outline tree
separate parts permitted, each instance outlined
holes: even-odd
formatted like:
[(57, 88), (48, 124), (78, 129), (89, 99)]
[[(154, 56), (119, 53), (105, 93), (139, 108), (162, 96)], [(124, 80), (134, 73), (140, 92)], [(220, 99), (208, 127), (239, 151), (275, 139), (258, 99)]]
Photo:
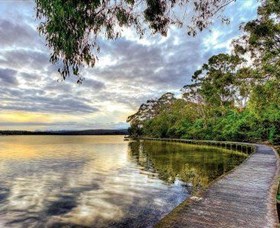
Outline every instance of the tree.
[[(208, 61), (208, 63), (203, 65), (201, 69), (198, 70), (193, 74), (192, 79), (196, 88), (191, 90), (196, 94), (192, 96), (200, 97), (200, 101), (206, 105), (218, 108), (224, 109), (229, 106), (233, 106), (235, 101), (236, 93), (237, 90), (236, 85), (236, 75), (238, 67), (242, 62), (244, 60), (235, 55), (224, 54), (220, 54), (211, 57)], [(190, 88), (190, 85), (188, 85), (183, 88)]]
[(234, 41), (234, 49), (232, 54), (220, 54), (213, 56), (198, 70), (193, 75), (193, 83), (189, 85), (184, 86), (182, 90), (185, 103), (178, 100), (171, 105), (169, 109), (163, 109), (155, 116), (147, 121), (143, 122), (142, 134), (157, 137), (181, 137), (191, 139), (201, 139), (247, 141), (269, 141), (276, 144), (280, 143), (280, 43), (280, 0), (267, 0), (258, 8), (258, 18), (245, 24), (244, 28), (244, 35), (240, 38)]
[(243, 29), (245, 34), (234, 42), (235, 46), (235, 52), (239, 55), (250, 54), (251, 60), (253, 60), (253, 67), (259, 71), (259, 79), (264, 80), (265, 79), (271, 80), (280, 79), (280, 12), (280, 0), (266, 0), (258, 9), (258, 18), (254, 20), (250, 21), (243, 26)]
[[(115, 39), (121, 36), (123, 26), (133, 28), (141, 39), (146, 30), (150, 31), (154, 34), (158, 33), (164, 36), (166, 35), (170, 26), (175, 25), (186, 28), (189, 35), (194, 35), (199, 31), (203, 30), (212, 22), (212, 18), (226, 6), (236, 0), (195, 0), (191, 1), (187, 0), (35, 0), (37, 11), (37, 18), (42, 21), (39, 26), (39, 32), (45, 36), (48, 46), (53, 50), (49, 62), (63, 64), (58, 70), (64, 79), (71, 74), (78, 76), (78, 82), (82, 82), (82, 77), (79, 76), (79, 70), (82, 65), (94, 66), (97, 59), (97, 55), (100, 49), (97, 41), (99, 37), (105, 37), (109, 39)], [(191, 16), (191, 21), (186, 20)]]
[(273, 142), (280, 142), (280, 99), (279, 95), (280, 91), (280, 0), (266, 0), (258, 10), (258, 18), (245, 24), (244, 29), (245, 34), (239, 39), (235, 41), (235, 52), (239, 55), (248, 55), (249, 54), (252, 60), (251, 70), (253, 77), (253, 83), (251, 84), (250, 99), (248, 103), (248, 109), (255, 113), (257, 117), (262, 124), (263, 136)]
[(159, 99), (155, 100), (147, 100), (147, 102), (146, 103), (141, 105), (136, 113), (128, 117), (127, 120), (131, 125), (130, 133), (133, 135), (139, 135), (140, 132), (141, 134), (141, 130), (143, 127), (143, 123), (156, 117), (162, 110), (166, 110), (170, 109), (171, 105), (176, 101), (176, 99), (173, 94), (168, 92), (168, 93), (163, 94)]

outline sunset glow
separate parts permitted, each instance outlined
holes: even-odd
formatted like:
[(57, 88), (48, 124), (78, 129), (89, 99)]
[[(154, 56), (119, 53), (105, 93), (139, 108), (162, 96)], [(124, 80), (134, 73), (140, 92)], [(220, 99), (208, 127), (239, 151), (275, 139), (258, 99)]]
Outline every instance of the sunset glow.
[[(85, 79), (83, 85), (76, 85), (74, 76), (64, 81), (59, 81), (60, 77), (57, 72), (57, 67), (49, 63), (50, 50), (46, 47), (44, 37), (40, 36), (37, 30), (39, 22), (36, 18), (33, 1), (0, 1), (0, 102), (0, 129), (23, 130), (66, 130), (108, 128), (127, 128), (126, 117), (137, 111), (139, 106), (148, 99), (158, 98), (162, 94), (168, 91), (180, 95), (180, 88), (189, 83), (193, 72), (213, 54), (230, 51), (230, 41), (240, 33), (238, 28), (240, 23), (256, 17), (256, 6), (253, 0), (243, 1), (238, 1), (235, 8), (227, 8), (224, 14), (230, 17), (231, 25), (223, 25), (219, 20), (214, 23), (212, 31), (206, 30), (194, 38), (187, 36), (185, 31), (172, 28), (167, 37), (148, 35), (139, 41), (133, 30), (124, 28), (123, 37), (115, 41), (100, 40), (101, 52), (96, 67), (82, 69), (81, 74)], [(12, 7), (16, 3), (17, 7)]]

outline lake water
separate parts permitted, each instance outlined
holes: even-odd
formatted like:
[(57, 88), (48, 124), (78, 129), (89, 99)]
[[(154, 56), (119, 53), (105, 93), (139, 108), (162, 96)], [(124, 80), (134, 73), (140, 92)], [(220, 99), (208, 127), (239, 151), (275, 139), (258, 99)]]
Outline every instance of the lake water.
[(0, 142), (0, 227), (131, 227), (151, 227), (174, 208), (192, 194), (199, 190), (204, 188), (214, 179), (241, 163), (247, 157), (239, 153), (215, 148), (182, 144), (150, 141), (132, 142), (123, 141), (123, 136), (2, 136)]

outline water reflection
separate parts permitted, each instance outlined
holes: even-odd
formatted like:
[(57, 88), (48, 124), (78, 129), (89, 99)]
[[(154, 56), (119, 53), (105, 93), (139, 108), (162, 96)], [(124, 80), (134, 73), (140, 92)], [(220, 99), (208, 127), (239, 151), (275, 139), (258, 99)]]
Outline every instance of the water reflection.
[(190, 191), (202, 190), (207, 187), (209, 183), (221, 175), (227, 172), (242, 162), (247, 155), (241, 153), (213, 147), (206, 146), (188, 145), (179, 143), (175, 143), (154, 141), (145, 141), (141, 142), (136, 142), (130, 143), (131, 150), (130, 151), (131, 155), (140, 167), (142, 169), (162, 180), (166, 183), (172, 184), (178, 179), (184, 182), (186, 186), (191, 186)]
[(215, 149), (160, 142), (124, 142), (122, 136), (62, 136), (58, 137), (48, 136), (23, 136), (21, 137), (0, 137), (0, 227), (61, 227), (65, 225), (72, 227), (144, 227), (151, 226), (185, 199), (193, 191), (206, 186), (212, 180), (241, 162), (245, 157), (236, 153), (222, 152)]

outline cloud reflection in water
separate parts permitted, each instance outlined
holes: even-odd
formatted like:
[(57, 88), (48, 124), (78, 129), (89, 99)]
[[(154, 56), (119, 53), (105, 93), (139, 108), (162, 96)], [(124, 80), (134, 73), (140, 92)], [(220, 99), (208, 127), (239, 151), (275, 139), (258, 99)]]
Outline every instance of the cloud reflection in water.
[[(167, 148), (165, 144), (154, 144), (134, 142), (129, 144), (123, 141), (123, 136), (61, 136), (57, 137), (49, 136), (23, 136), (17, 137), (0, 137), (0, 169), (1, 173), (0, 182), (0, 226), (17, 227), (59, 227), (63, 225), (85, 227), (146, 227), (151, 226), (185, 199), (189, 194), (189, 190), (183, 182), (187, 178), (182, 176), (182, 167), (186, 167), (198, 176), (198, 180), (212, 179), (198, 175), (206, 175), (207, 167), (213, 169), (213, 153), (200, 153), (200, 157), (194, 157), (196, 161), (191, 161), (182, 148), (176, 144)], [(231, 165), (222, 165), (224, 171), (225, 166), (229, 168), (241, 161), (243, 157), (227, 154), (222, 161), (231, 161)], [(201, 162), (201, 158), (208, 162), (199, 171), (196, 164)], [(209, 161), (212, 165), (208, 167)]]

